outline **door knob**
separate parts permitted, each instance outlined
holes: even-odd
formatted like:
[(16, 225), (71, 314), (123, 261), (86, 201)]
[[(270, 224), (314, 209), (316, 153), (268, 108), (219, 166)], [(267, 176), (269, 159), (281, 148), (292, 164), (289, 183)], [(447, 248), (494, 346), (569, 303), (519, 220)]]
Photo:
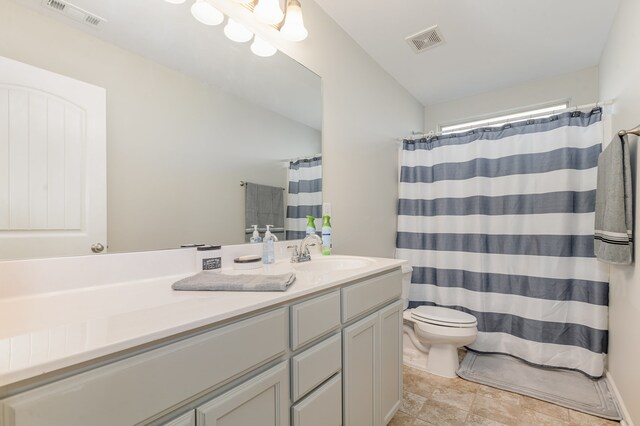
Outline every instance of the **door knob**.
[(100, 243), (96, 243), (91, 246), (91, 249), (93, 253), (101, 253), (104, 249), (105, 247)]

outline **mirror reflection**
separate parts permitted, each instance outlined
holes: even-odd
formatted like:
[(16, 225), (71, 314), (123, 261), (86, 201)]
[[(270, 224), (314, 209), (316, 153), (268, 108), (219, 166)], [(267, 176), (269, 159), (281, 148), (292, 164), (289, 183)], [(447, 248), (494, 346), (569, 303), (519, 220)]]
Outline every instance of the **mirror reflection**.
[[(278, 238), (297, 238), (304, 233), (307, 215), (321, 216), (321, 78), (281, 52), (265, 59), (252, 54), (247, 44), (235, 43), (224, 37), (223, 26), (208, 27), (192, 19), (188, 4), (177, 5), (155, 0), (73, 0), (70, 5), (101, 19), (97, 26), (46, 5), (51, 2), (36, 0), (0, 0), (0, 56), (11, 60), (0, 67), (0, 127), (25, 130), (0, 139), (0, 197), (7, 207), (0, 207), (0, 259), (78, 255), (91, 253), (91, 246), (103, 244), (108, 252), (134, 251), (173, 248), (188, 243), (237, 244), (249, 240), (251, 225), (275, 225)], [(102, 114), (84, 106), (83, 88), (103, 90), (107, 105)], [(103, 120), (106, 146), (101, 155), (94, 154), (94, 135), (97, 120)], [(97, 188), (91, 173), (104, 169), (103, 189)], [(103, 191), (106, 195), (106, 209), (92, 205)], [(282, 195), (280, 204), (270, 194), (277, 190)], [(102, 219), (94, 219), (93, 210), (102, 210)], [(35, 85), (16, 84), (27, 79)]]

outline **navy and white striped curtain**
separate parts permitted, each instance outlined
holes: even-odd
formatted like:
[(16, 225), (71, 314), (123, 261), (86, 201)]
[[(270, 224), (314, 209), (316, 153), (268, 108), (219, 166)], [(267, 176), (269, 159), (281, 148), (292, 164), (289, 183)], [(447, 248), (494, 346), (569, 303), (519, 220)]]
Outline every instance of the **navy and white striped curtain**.
[(593, 238), (597, 161), (603, 141), (602, 110), (598, 109), (589, 112), (571, 112), (547, 118), (420, 140), (403, 142), (399, 191), (397, 257), (408, 260), (414, 268), (410, 293), (410, 307), (424, 304), (448, 307), (471, 313), (478, 318), (478, 338), (469, 348), (481, 352), (509, 354), (538, 365), (575, 369), (594, 377), (603, 375), (608, 335), (608, 268), (594, 258)]
[(315, 156), (310, 158), (297, 160), (290, 162), (289, 167), (286, 228), (286, 240), (305, 238), (307, 216), (314, 216), (316, 219), (316, 228), (320, 227), (322, 212), (322, 161), (321, 156)]

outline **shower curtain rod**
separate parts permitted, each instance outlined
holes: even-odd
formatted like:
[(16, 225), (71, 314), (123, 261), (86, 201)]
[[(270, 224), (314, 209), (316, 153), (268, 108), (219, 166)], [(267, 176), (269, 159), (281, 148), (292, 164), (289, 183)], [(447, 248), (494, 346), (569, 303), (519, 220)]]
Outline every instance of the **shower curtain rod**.
[[(562, 108), (554, 111), (550, 114), (544, 113), (536, 115), (531, 115), (526, 119), (530, 119), (542, 116), (552, 115), (568, 111), (573, 111), (593, 109), (593, 108), (611, 105), (613, 104), (613, 100), (609, 100), (605, 101), (602, 101), (571, 107)], [(438, 136), (442, 136), (442, 132), (437, 132), (431, 131), (426, 133), (412, 132), (412, 135), (408, 136), (404, 138), (396, 138), (396, 140), (401, 142), (404, 140), (409, 139)], [(518, 121), (522, 121), (526, 118), (521, 119), (523, 120), (515, 120)], [(635, 131), (639, 129), (637, 128), (632, 130)], [(472, 130), (471, 129), (463, 130), (465, 131)], [(632, 133), (632, 131), (628, 131), (628, 133)]]

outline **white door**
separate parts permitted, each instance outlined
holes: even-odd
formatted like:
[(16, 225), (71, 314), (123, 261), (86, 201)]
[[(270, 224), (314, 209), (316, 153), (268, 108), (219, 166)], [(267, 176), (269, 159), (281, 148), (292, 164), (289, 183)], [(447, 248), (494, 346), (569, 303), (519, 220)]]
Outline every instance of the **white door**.
[(99, 244), (106, 248), (106, 94), (104, 89), (0, 56), (0, 259), (43, 257), (92, 254), (91, 246)]

